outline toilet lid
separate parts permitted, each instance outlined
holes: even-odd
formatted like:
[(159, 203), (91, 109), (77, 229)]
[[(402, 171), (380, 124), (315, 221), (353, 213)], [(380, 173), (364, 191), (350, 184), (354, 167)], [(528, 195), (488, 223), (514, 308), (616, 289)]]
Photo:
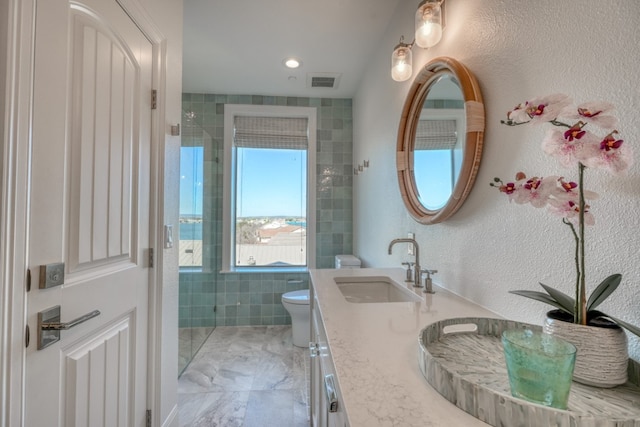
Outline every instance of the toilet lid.
[(309, 290), (298, 290), (294, 291), (288, 292), (282, 295), (282, 300), (292, 304), (309, 305)]
[(344, 254), (342, 255), (336, 255), (335, 257), (336, 261), (341, 265), (339, 266), (358, 266), (358, 268), (361, 264), (361, 260), (355, 256), (353, 255), (348, 254)]

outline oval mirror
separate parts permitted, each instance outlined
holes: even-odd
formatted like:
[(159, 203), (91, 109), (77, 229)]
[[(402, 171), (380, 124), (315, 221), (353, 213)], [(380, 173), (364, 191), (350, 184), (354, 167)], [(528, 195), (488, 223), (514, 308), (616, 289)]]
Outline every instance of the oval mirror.
[(406, 98), (399, 127), (396, 158), (398, 179), (403, 200), (413, 218), (422, 224), (434, 224), (446, 220), (460, 208), (473, 186), (482, 154), (484, 127), (484, 106), (478, 84), (475, 78), (464, 65), (452, 58), (440, 57), (429, 62), (416, 77)]

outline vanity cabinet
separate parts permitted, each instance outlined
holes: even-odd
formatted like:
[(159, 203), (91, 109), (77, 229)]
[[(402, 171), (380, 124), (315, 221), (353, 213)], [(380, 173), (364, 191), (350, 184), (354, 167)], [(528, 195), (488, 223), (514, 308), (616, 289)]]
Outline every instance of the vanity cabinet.
[(311, 427), (349, 427), (337, 380), (336, 371), (328, 344), (325, 330), (318, 307), (318, 303), (312, 285), (310, 291), (311, 319), (310, 323), (311, 331), (310, 354), (311, 358), (310, 369), (310, 393)]

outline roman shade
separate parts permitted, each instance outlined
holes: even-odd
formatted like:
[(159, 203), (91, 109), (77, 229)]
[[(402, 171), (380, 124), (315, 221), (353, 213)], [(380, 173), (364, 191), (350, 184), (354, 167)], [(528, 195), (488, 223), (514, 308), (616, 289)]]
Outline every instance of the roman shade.
[(414, 150), (442, 150), (453, 149), (457, 142), (458, 138), (456, 130), (456, 120), (419, 120), (417, 125)]
[(308, 119), (299, 117), (278, 117), (234, 116), (234, 144), (236, 147), (255, 148), (269, 148), (292, 149), (304, 150), (308, 148)]

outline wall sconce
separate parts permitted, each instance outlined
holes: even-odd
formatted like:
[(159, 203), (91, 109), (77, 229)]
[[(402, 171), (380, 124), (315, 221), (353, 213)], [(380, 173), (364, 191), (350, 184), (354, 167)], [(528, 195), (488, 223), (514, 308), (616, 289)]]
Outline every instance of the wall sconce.
[(423, 0), (420, 4), (415, 15), (415, 44), (423, 48), (429, 48), (435, 46), (440, 40), (442, 36), (442, 16), (441, 5), (444, 0)]
[(415, 37), (413, 42), (408, 44), (404, 42), (404, 36), (401, 36), (399, 44), (394, 49), (392, 56), (392, 65), (391, 74), (394, 81), (404, 81), (409, 79), (412, 74), (412, 54), (411, 50), (414, 44), (424, 48), (428, 48), (432, 47), (438, 43), (442, 37), (443, 25), (443, 6), (444, 0), (423, 0), (419, 5), (415, 15)]
[(398, 81), (404, 81), (410, 78), (412, 74), (412, 54), (411, 49), (414, 43), (408, 44), (404, 43), (404, 36), (401, 36), (399, 44), (394, 49), (392, 56), (392, 64), (391, 75), (393, 80)]

